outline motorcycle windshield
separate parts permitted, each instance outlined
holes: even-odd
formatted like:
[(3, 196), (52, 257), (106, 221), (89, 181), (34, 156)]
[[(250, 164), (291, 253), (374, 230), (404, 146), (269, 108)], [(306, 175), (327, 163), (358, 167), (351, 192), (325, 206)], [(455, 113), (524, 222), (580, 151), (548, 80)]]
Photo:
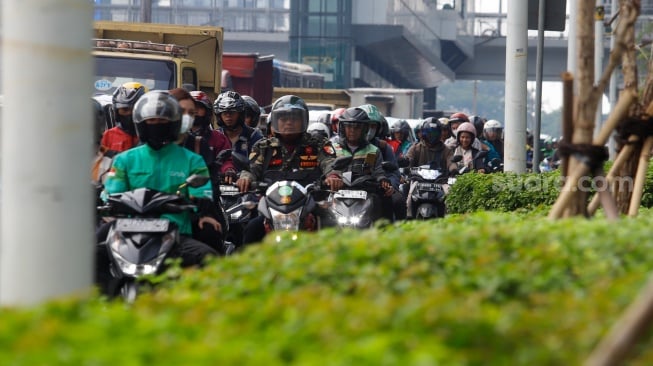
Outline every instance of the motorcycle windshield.
[(270, 212), (274, 229), (278, 231), (295, 231), (299, 230), (300, 223), (300, 219), (302, 210), (301, 208), (295, 210), (289, 213), (283, 213), (276, 210), (269, 208)]

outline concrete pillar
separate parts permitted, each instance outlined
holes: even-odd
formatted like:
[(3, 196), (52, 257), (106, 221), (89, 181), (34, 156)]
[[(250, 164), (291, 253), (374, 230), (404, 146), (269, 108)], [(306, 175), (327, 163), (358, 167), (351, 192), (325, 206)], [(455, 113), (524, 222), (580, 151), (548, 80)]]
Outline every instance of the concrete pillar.
[(528, 2), (521, 0), (509, 0), (507, 19), (506, 69), (505, 98), (504, 170), (517, 173), (522, 173), (526, 171), (526, 130), (527, 120), (526, 116), (527, 86), (527, 57), (528, 41), (527, 36)]
[(90, 165), (93, 152), (93, 124), (91, 106), (93, 64), (91, 54), (93, 3), (86, 0), (22, 0), (3, 2), (2, 22), (3, 28), (2, 76), (4, 97), (2, 113), (1, 159), (2, 183), (0, 218), (0, 305), (32, 305), (51, 298), (89, 289), (92, 282), (93, 218), (93, 195), (90, 182)]

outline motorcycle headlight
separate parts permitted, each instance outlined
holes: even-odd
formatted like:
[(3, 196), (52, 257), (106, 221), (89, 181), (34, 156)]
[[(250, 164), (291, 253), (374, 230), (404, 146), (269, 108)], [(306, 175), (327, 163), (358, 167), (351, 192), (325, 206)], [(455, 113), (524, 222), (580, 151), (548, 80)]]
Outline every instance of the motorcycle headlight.
[(338, 215), (337, 220), (337, 221), (339, 225), (350, 226), (355, 226), (360, 224), (361, 222), (361, 216), (353, 216), (349, 217)]
[(117, 232), (113, 232), (113, 235), (111, 235), (109, 244), (111, 248), (111, 253), (117, 264), (121, 272), (126, 275), (136, 277), (147, 275), (155, 274), (166, 256), (169, 250), (165, 250), (165, 245), (172, 245), (177, 239), (175, 233), (167, 233), (161, 237), (164, 253), (162, 253), (152, 260), (145, 263), (134, 263), (124, 258), (120, 253), (120, 246), (125, 244)]
[(302, 209), (301, 207), (291, 212), (286, 214), (278, 211), (271, 208), (269, 209), (271, 216), (274, 228), (274, 230), (286, 230), (284, 231), (298, 230), (300, 226), (300, 218)]
[(165, 258), (167, 253), (163, 253), (156, 258), (149, 262), (140, 264), (135, 264), (128, 261), (118, 254), (114, 252), (114, 257), (122, 273), (129, 276), (138, 277), (146, 275), (151, 275), (156, 273), (161, 264)]
[(236, 220), (242, 216), (243, 214), (242, 210), (238, 210), (230, 214), (230, 219), (232, 220)]

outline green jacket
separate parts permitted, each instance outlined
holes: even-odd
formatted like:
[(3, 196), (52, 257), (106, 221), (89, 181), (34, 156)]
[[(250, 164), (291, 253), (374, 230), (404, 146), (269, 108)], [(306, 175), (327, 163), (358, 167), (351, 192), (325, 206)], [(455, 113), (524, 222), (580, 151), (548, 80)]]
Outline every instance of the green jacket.
[[(179, 186), (183, 184), (188, 177), (194, 174), (209, 176), (209, 171), (202, 157), (195, 153), (176, 144), (170, 144), (158, 150), (153, 150), (147, 143), (118, 154), (114, 159), (113, 164), (105, 184), (106, 193), (112, 194), (119, 193), (139, 188), (148, 188), (171, 194), (176, 193)], [(193, 232), (189, 212), (175, 214), (167, 214), (163, 216), (179, 225), (180, 234), (189, 235)], [(188, 197), (193, 198), (199, 198), (212, 199), (212, 188), (209, 180), (204, 186), (197, 188), (188, 187)]]

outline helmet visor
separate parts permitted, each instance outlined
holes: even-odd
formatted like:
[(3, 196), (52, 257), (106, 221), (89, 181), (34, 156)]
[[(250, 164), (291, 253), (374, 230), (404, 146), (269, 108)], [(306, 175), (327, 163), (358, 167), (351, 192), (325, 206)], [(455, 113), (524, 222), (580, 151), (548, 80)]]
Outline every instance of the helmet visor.
[(273, 132), (284, 135), (295, 134), (300, 134), (306, 131), (308, 116), (306, 110), (298, 108), (287, 109), (272, 111), (271, 116), (271, 128)]

